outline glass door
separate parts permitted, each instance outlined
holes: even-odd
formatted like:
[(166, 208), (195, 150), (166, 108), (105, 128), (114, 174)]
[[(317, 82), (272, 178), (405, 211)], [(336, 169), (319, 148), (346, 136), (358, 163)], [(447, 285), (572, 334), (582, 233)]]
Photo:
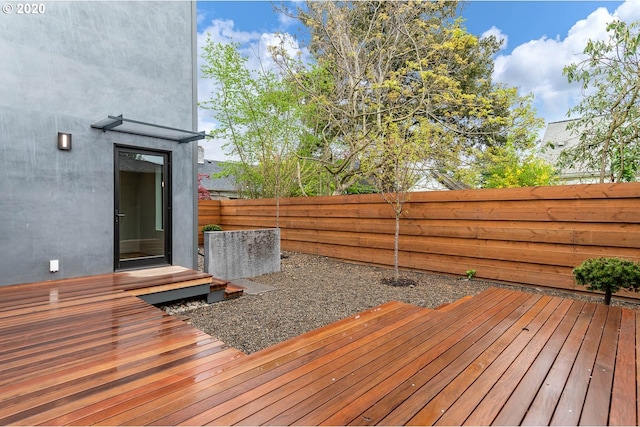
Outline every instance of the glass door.
[(159, 152), (116, 146), (115, 163), (115, 269), (120, 269), (167, 264), (171, 264), (170, 196), (170, 157), (169, 153)]

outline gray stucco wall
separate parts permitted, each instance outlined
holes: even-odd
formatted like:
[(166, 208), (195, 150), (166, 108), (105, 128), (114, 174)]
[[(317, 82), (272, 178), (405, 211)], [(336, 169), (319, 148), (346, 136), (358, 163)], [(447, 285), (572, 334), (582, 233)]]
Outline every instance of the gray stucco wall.
[[(43, 15), (4, 14), (0, 20), (0, 204), (0, 285), (104, 273), (114, 271), (114, 144), (120, 144), (172, 152), (173, 167), (173, 264), (193, 268), (196, 264), (195, 207), (197, 142), (179, 144), (173, 141), (91, 129), (91, 124), (106, 116), (123, 114), (127, 118), (195, 131), (194, 59), (195, 18), (191, 1), (159, 2), (137, 1), (127, 2), (45, 2), (46, 9)], [(57, 150), (56, 139), (58, 131), (73, 134), (73, 148), (68, 152)], [(60, 272), (49, 273), (50, 259), (60, 259)]]

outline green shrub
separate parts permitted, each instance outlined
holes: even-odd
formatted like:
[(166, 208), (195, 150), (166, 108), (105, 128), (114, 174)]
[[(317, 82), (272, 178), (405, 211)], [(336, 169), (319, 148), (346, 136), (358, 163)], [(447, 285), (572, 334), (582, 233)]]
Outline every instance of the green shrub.
[(202, 229), (203, 232), (210, 231), (222, 231), (222, 227), (216, 224), (206, 224)]
[(611, 295), (622, 289), (633, 291), (638, 291), (640, 287), (640, 264), (636, 262), (613, 257), (612, 258), (602, 257), (603, 258), (588, 259), (582, 262), (578, 267), (574, 268), (573, 273), (578, 284), (587, 286), (589, 290), (603, 291), (605, 294), (605, 304), (609, 305), (611, 300)]

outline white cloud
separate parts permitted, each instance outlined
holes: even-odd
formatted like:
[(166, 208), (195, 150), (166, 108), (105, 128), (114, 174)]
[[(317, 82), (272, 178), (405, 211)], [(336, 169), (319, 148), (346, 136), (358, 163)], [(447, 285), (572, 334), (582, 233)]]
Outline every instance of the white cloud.
[(616, 9), (615, 15), (626, 22), (636, 21), (640, 19), (640, 1), (636, 0), (628, 0)]
[(206, 17), (205, 14), (199, 13), (198, 13), (196, 18), (196, 22), (198, 25), (203, 22)]
[[(270, 55), (268, 47), (278, 45), (284, 37), (286, 51), (293, 56), (302, 51), (292, 36), (286, 33), (266, 33), (237, 31), (232, 20), (215, 19), (211, 21), (210, 25), (197, 34), (198, 58), (198, 102), (210, 100), (215, 90), (214, 82), (209, 79), (202, 79), (201, 67), (204, 62), (201, 56), (202, 48), (206, 43), (208, 38), (217, 43), (240, 43), (239, 50), (242, 55), (248, 58), (247, 67), (251, 70), (263, 69), (268, 70), (273, 69), (276, 65)], [(223, 141), (207, 140), (199, 142), (205, 148), (205, 158), (213, 160), (225, 160), (229, 158), (222, 148)], [(208, 132), (216, 127), (216, 122), (211, 111), (198, 108), (198, 129)]]
[(278, 16), (278, 21), (281, 28), (285, 29), (290, 27), (296, 23), (297, 19), (284, 13), (279, 13)]
[(562, 73), (562, 68), (577, 59), (562, 40), (543, 38), (517, 46), (510, 55), (500, 55), (496, 58), (494, 68), (494, 76), (495, 81), (518, 87), (521, 94), (534, 93), (539, 113), (546, 112), (555, 118), (564, 116), (570, 103), (574, 102), (576, 88), (569, 85), (566, 78)]
[(501, 31), (501, 30), (494, 26), (492, 26), (489, 30), (485, 31), (481, 36), (481, 38), (485, 38), (493, 36), (500, 42), (500, 50), (506, 49), (508, 45), (508, 36)]
[(606, 25), (617, 17), (629, 22), (640, 17), (640, 0), (627, 0), (613, 13), (608, 12), (606, 8), (599, 8), (583, 19), (575, 23), (568, 31), (566, 37), (548, 38), (544, 36), (515, 47), (510, 54), (503, 54), (496, 57), (493, 77), (495, 81), (518, 87), (521, 94), (533, 93), (538, 114), (549, 122), (566, 119), (567, 110), (581, 100), (581, 88), (577, 85), (568, 83), (562, 72), (564, 67), (581, 60), (583, 51), (589, 39), (603, 39), (607, 38)]

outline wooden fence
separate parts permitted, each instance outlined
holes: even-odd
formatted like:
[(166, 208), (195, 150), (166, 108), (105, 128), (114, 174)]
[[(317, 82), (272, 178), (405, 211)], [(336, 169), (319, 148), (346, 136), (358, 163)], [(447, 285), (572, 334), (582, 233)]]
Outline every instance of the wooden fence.
[(208, 224), (221, 224), (221, 207), (220, 200), (199, 200), (198, 203), (198, 243), (201, 247), (203, 244), (203, 238), (202, 227)]
[[(640, 261), (640, 183), (623, 183), (489, 190), (468, 190), (412, 193), (404, 209), (400, 227), (400, 267), (410, 269), (464, 275), (468, 269), (476, 270), (476, 277), (503, 281), (573, 290), (585, 290), (574, 282), (572, 269), (588, 257), (617, 256)], [(393, 265), (394, 217), (392, 208), (377, 194), (280, 199), (281, 249), (385, 266)], [(200, 203), (201, 223), (217, 223), (228, 229), (276, 227), (276, 204), (274, 199), (209, 201)], [(620, 292), (621, 296), (636, 297), (633, 293)]]

